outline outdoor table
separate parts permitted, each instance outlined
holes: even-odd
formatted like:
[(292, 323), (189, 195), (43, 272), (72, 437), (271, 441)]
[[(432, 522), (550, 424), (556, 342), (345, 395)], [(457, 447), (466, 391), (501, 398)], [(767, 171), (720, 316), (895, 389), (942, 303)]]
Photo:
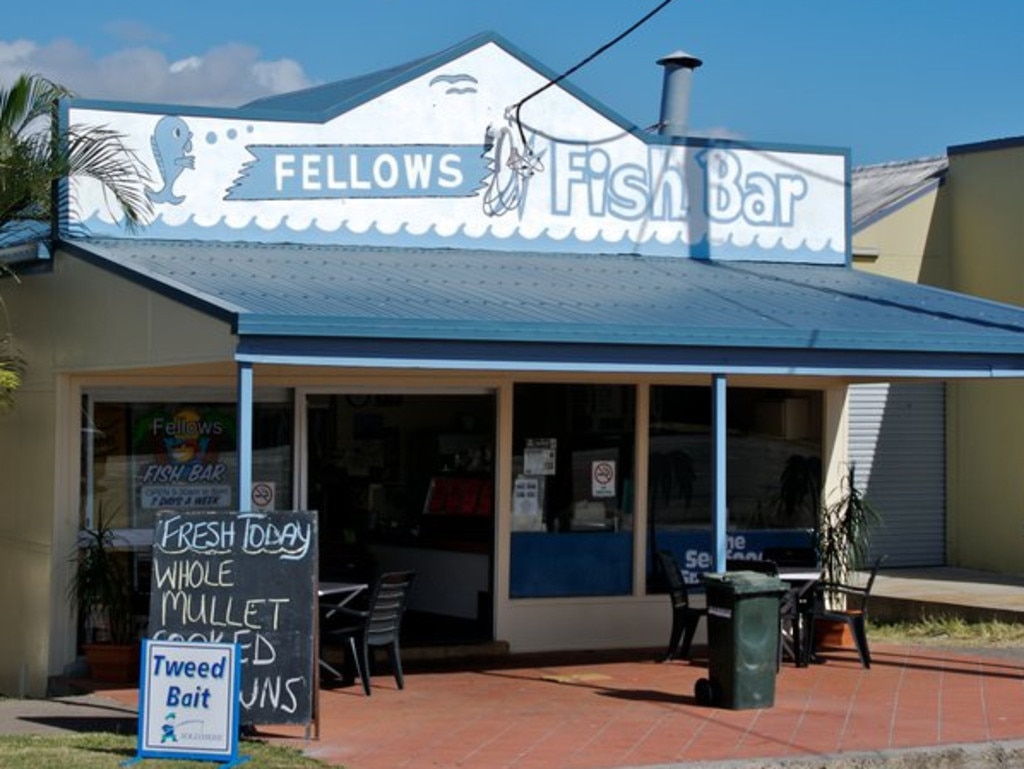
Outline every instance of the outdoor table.
[(368, 589), (368, 583), (338, 582), (327, 581), (318, 583), (318, 595), (321, 607), (329, 610), (325, 616), (329, 616), (348, 603), (362, 592)]
[[(319, 609), (323, 619), (328, 619), (369, 587), (368, 583), (324, 581), (318, 584)], [(320, 657), (319, 664), (337, 678), (343, 678), (342, 674)]]
[(806, 567), (779, 567), (778, 577), (790, 585), (789, 599), (793, 605), (793, 641), (794, 661), (797, 667), (807, 667), (813, 651), (811, 648), (813, 635), (813, 594), (822, 577), (822, 570)]

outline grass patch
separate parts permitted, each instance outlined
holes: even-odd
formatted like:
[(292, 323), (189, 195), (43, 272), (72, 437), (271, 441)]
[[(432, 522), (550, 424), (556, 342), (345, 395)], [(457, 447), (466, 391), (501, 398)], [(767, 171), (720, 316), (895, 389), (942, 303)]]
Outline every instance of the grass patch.
[[(0, 736), (0, 766), (7, 769), (115, 769), (136, 755), (137, 736), (102, 733), (85, 733), (66, 735)], [(257, 740), (242, 740), (239, 745), (239, 755), (252, 757), (242, 767), (257, 769), (321, 769), (328, 765), (302, 755), (298, 750), (264, 743)], [(174, 759), (147, 759), (136, 765), (144, 769), (208, 769), (220, 763)]]
[(913, 622), (869, 623), (869, 636), (873, 639), (890, 642), (932, 643), (938, 645), (965, 646), (988, 646), (1005, 647), (1024, 646), (1024, 623), (1012, 623), (996, 621), (972, 622), (953, 617), (922, 618)]

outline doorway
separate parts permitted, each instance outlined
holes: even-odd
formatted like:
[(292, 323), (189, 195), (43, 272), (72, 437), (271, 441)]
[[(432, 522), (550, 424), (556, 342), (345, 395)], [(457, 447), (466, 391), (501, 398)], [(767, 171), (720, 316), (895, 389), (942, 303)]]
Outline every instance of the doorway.
[(368, 582), (383, 571), (412, 569), (416, 574), (403, 628), (403, 645), (471, 644), (493, 639), (493, 575), (495, 524), (494, 458), (496, 439), (496, 396), (492, 391), (465, 393), (383, 393), (311, 394), (307, 396), (307, 508), (318, 511), (321, 579)]

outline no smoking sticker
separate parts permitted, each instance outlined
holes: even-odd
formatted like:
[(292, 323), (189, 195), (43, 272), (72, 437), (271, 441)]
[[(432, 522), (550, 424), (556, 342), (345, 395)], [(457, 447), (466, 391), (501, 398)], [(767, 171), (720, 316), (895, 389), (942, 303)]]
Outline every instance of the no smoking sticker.
[(273, 511), (274, 507), (276, 492), (275, 483), (271, 482), (254, 482), (252, 488), (252, 503), (254, 511)]
[(616, 475), (616, 463), (612, 460), (599, 460), (593, 462), (591, 474), (592, 480), (592, 485), (591, 496), (595, 498), (615, 497)]

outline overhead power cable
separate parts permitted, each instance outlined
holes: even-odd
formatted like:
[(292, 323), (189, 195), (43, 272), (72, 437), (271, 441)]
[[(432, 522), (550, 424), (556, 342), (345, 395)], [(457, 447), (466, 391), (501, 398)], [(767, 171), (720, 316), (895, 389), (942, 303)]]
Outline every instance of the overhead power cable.
[(657, 6), (623, 32), (603, 45), (571, 68), (526, 96), (513, 106), (514, 119), (519, 132), (522, 143), (526, 148), (527, 143), (524, 129), (520, 117), (521, 110), (524, 104), (549, 88), (557, 84), (568, 77), (618, 43), (645, 23), (674, 1), (672, 0), (663, 0)]

